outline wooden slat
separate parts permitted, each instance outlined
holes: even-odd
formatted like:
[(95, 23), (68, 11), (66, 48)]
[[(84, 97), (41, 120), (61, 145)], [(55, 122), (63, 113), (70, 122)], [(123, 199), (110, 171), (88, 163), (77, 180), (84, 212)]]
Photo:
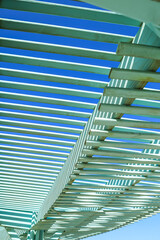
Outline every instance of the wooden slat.
[(119, 24), (123, 24), (129, 26), (129, 25), (134, 26), (140, 26), (140, 22), (131, 18), (123, 16), (124, 15), (117, 14), (113, 12), (110, 12), (103, 10), (90, 9), (82, 7), (72, 6), (61, 4), (45, 2), (36, 1), (36, 2), (33, 1), (23, 0), (23, 2), (20, 2), (16, 0), (9, 0), (7, 1), (3, 0), (0, 7), (4, 8), (22, 11), (37, 12), (35, 13), (49, 14), (59, 16), (63, 16), (67, 17), (83, 19), (95, 21), (107, 22)]

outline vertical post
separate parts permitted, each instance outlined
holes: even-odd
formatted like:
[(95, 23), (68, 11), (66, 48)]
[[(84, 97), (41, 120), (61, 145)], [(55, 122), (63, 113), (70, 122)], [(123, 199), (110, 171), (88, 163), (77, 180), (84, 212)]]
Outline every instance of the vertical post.
[(44, 240), (44, 230), (37, 230), (35, 238), (35, 240)]

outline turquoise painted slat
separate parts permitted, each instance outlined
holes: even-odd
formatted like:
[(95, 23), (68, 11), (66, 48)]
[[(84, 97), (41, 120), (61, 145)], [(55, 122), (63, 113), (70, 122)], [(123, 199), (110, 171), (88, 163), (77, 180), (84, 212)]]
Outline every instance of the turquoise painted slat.
[(64, 16), (68, 17), (84, 19), (96, 21), (109, 22), (119, 24), (131, 25), (136, 26), (140, 26), (140, 22), (118, 14), (101, 10), (98, 10), (85, 8), (73, 6), (70, 6), (62, 4), (57, 4), (53, 3), (36, 1), (36, 2), (27, 0), (22, 2), (19, 2), (15, 0), (11, 0), (7, 1), (3, 0), (1, 3), (1, 7), (4, 8), (22, 11), (37, 12), (37, 13), (50, 14), (60, 16)]

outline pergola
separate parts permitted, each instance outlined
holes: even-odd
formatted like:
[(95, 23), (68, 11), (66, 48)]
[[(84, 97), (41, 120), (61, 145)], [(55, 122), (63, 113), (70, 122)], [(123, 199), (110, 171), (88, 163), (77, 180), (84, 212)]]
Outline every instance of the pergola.
[(0, 190), (0, 240), (57, 240), (80, 239), (110, 231), (124, 226), (157, 213), (160, 208), (160, 77), (159, 69), (160, 63), (160, 1), (142, 0), (102, 0), (64, 1), (59, 3), (31, 0), (1, 0), (0, 4), (2, 14), (1, 23), (1, 52), (0, 56), (2, 64), (0, 69), (1, 77), (1, 120)]

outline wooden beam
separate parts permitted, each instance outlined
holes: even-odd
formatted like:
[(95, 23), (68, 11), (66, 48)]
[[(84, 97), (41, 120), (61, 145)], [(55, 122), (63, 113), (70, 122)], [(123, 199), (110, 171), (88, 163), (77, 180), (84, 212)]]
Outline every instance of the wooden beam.
[(83, 154), (86, 154), (87, 156), (91, 156), (95, 155), (100, 156), (108, 156), (112, 157), (129, 158), (147, 158), (147, 159), (151, 158), (160, 159), (160, 155), (158, 154), (137, 153), (129, 152), (128, 153), (123, 151), (115, 151), (103, 150), (89, 149), (91, 150), (87, 149), (84, 149), (83, 152)]
[(148, 71), (133, 70), (129, 69), (112, 68), (110, 72), (109, 77), (112, 79), (120, 79), (135, 81), (144, 82), (155, 82), (160, 83), (160, 73), (159, 73)]
[(116, 53), (117, 55), (124, 56), (124, 55), (127, 56), (137, 57), (144, 58), (152, 59), (156, 60), (160, 60), (160, 48), (158, 47), (146, 45), (130, 43), (119, 43)]
[(103, 148), (123, 148), (140, 149), (160, 149), (160, 144), (148, 144), (136, 143), (132, 143), (116, 141), (86, 141), (86, 146), (98, 147)]
[(128, 158), (130, 159), (126, 158), (128, 159), (122, 158), (108, 158), (108, 157), (106, 158), (102, 157), (104, 158), (98, 157), (80, 157), (78, 161), (78, 162), (82, 162), (82, 163), (86, 162), (89, 163), (87, 162), (100, 163), (116, 163), (133, 164), (154, 164), (158, 165), (160, 164), (159, 161), (155, 160), (140, 159)]
[(146, 116), (155, 117), (160, 118), (160, 108), (154, 108), (134, 106), (117, 105), (115, 104), (101, 104), (99, 108), (100, 111), (105, 112), (110, 112), (119, 113), (135, 115)]
[(91, 135), (97, 136), (101, 136), (106, 138), (108, 137), (115, 138), (113, 137), (117, 138), (121, 138), (124, 139), (122, 138), (137, 139), (151, 139), (156, 140), (154, 139), (160, 140), (160, 134), (157, 133), (157, 134), (148, 133), (136, 132), (137, 133), (133, 132), (127, 132), (115, 131), (99, 130), (91, 129), (90, 134)]
[(134, 89), (118, 88), (110, 87), (106, 87), (104, 90), (104, 91), (103, 95), (106, 96), (112, 96), (128, 98), (138, 98), (145, 99), (160, 100), (160, 91), (156, 90), (151, 90), (147, 89), (149, 90), (143, 89), (144, 90)]
[(102, 118), (98, 117), (96, 118), (95, 119), (94, 124), (98, 125), (115, 126), (131, 127), (142, 128), (143, 128), (160, 129), (160, 123), (158, 122), (150, 122), (137, 120), (131, 119), (132, 120), (124, 118), (122, 119), (116, 119)]

